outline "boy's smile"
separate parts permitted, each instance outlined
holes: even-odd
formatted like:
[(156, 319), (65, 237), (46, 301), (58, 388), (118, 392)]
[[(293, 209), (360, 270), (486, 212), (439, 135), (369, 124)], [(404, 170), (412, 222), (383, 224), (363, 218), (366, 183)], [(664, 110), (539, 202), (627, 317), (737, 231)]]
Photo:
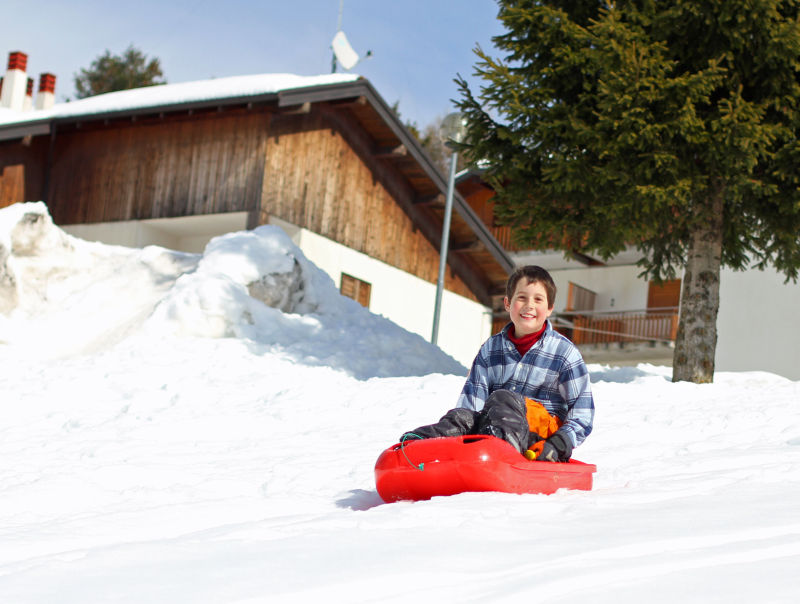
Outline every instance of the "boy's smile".
[(511, 300), (504, 298), (504, 305), (509, 314), (515, 329), (514, 333), (515, 337), (521, 337), (541, 330), (547, 318), (551, 315), (553, 308), (549, 303), (546, 290), (543, 284), (537, 281), (527, 283), (524, 278), (518, 282)]

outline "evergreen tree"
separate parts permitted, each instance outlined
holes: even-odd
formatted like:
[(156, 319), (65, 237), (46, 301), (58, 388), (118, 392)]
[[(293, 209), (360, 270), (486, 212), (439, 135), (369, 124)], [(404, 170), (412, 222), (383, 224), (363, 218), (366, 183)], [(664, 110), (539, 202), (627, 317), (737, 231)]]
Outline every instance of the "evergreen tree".
[(79, 74), (75, 74), (74, 79), (78, 99), (109, 92), (149, 86), (166, 83), (164, 79), (158, 80), (163, 76), (159, 59), (155, 58), (148, 61), (146, 56), (131, 44), (121, 56), (112, 55), (109, 50), (93, 61), (88, 69), (81, 69)]
[[(606, 260), (631, 244), (641, 252), (642, 275), (661, 281), (683, 270), (681, 312), (673, 366), (673, 380), (713, 381), (721, 265), (739, 269), (771, 265), (796, 282), (800, 265), (800, 83), (800, 3), (795, 0), (621, 0), (616, 2), (500, 0), (498, 17), (507, 31), (492, 40), (505, 57), (497, 60), (478, 46), (476, 72), (486, 83), (475, 96), (461, 77), (461, 107), (469, 119), (468, 145), (474, 156), (489, 161), (488, 179), (496, 188), (498, 219), (515, 227), (520, 244), (597, 253)], [(756, 314), (743, 312), (743, 320), (756, 321)]]

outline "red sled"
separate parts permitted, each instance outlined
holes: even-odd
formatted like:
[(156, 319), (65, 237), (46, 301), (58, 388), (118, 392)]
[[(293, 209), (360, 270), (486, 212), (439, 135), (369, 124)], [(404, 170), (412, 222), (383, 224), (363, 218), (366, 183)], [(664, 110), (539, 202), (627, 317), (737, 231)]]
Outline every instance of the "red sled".
[(404, 500), (425, 500), (435, 496), (444, 496), (467, 492), (494, 491), (512, 493), (551, 494), (560, 489), (591, 490), (595, 465), (573, 460), (563, 463), (529, 461), (507, 442), (494, 436), (474, 435), (406, 441), (386, 449), (379, 457), (375, 466), (375, 478), (378, 493), (385, 502)]

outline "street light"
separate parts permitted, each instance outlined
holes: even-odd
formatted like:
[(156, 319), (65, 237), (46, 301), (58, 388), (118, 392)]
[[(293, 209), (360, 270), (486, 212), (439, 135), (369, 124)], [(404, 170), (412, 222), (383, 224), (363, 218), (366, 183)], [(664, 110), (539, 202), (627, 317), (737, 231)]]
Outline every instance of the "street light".
[(456, 112), (446, 116), (442, 122), (439, 133), (441, 141), (451, 149), (450, 169), (442, 231), (440, 250), (440, 257), (431, 341), (433, 345), (437, 344), (447, 256), (452, 208), (458, 153), (456, 145), (462, 142), (466, 136), (466, 119), (463, 114)]

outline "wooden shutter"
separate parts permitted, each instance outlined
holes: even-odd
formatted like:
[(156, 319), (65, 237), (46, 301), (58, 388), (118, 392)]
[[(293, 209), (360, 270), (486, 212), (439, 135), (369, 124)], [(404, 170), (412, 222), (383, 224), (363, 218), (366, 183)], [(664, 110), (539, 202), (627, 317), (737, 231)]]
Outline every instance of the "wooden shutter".
[(360, 303), (364, 307), (369, 308), (371, 289), (371, 284), (350, 275), (342, 273), (341, 278), (340, 293), (345, 296), (353, 299)]
[(648, 296), (647, 309), (660, 308), (667, 308), (678, 307), (680, 302), (681, 283), (681, 279), (674, 279), (676, 280), (665, 281), (660, 286), (651, 281), (648, 286)]
[(596, 293), (569, 281), (568, 299), (565, 311), (587, 311), (594, 310), (596, 299)]
[(0, 207), (6, 207), (15, 203), (29, 201), (25, 199), (25, 173), (23, 164), (17, 164), (0, 167)]

